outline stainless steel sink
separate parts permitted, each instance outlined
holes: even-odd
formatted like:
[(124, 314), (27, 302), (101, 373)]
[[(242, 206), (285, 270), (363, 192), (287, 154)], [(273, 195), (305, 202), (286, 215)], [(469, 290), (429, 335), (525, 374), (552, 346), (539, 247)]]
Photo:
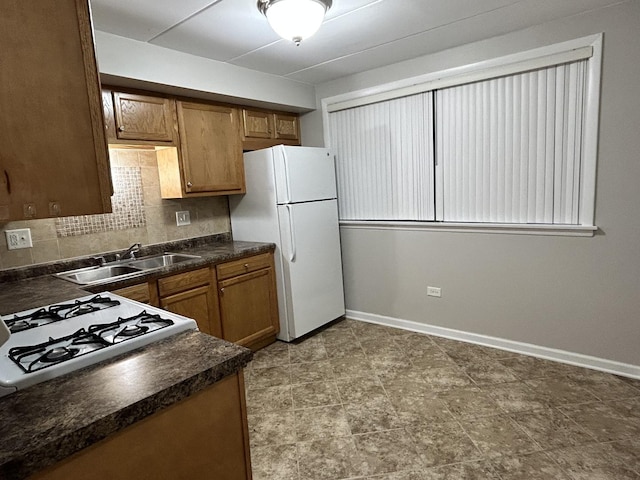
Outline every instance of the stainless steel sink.
[(120, 278), (128, 276), (132, 276), (141, 272), (143, 270), (137, 267), (125, 265), (114, 265), (112, 266), (103, 266), (89, 267), (57, 274), (57, 276), (75, 283), (83, 285), (86, 285), (103, 281), (113, 278)]
[(201, 258), (198, 256), (182, 254), (164, 253), (166, 254), (157, 255), (128, 262), (129, 265), (144, 269), (150, 269), (168, 266), (178, 263)]
[(117, 279), (119, 280), (137, 275), (144, 272), (200, 258), (199, 256), (184, 254), (164, 253), (139, 259), (123, 260), (110, 264), (100, 266), (88, 267), (56, 274), (57, 277), (82, 285), (87, 285), (104, 282)]

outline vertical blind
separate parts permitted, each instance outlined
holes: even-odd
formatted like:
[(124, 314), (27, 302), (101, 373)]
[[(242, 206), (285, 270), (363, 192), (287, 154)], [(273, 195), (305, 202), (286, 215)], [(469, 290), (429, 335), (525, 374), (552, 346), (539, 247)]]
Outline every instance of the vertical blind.
[(432, 105), (433, 99), (432, 91), (331, 113), (329, 119), (332, 144), (337, 159), (338, 197), (341, 220), (410, 220), (429, 221), (435, 219), (433, 188), (434, 182)]
[(578, 224), (583, 105), (585, 89), (586, 59), (577, 62), (436, 91), (436, 163), (437, 220), (456, 222)]
[(573, 62), (330, 112), (329, 121), (331, 145), (336, 154), (340, 220), (388, 220), (542, 224), (579, 224), (583, 116), (586, 91), (587, 59)]

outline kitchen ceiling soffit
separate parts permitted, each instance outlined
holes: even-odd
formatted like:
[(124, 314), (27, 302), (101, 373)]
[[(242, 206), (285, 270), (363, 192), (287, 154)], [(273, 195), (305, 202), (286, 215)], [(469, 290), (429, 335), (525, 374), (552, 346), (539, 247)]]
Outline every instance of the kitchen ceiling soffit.
[(297, 47), (291, 42), (279, 38), (256, 7), (257, 0), (135, 0), (91, 0), (96, 29), (175, 50), (312, 84), (317, 84), (344, 76), (492, 37), (619, 2), (615, 0), (486, 0), (479, 2), (475, 0), (334, 0), (320, 31)]

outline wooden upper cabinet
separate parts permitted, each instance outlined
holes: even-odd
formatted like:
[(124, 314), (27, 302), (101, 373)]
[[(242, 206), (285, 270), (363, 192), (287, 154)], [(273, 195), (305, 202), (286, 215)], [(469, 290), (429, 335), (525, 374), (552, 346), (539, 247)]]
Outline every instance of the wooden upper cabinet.
[(272, 138), (273, 134), (273, 116), (271, 113), (259, 111), (255, 111), (244, 109), (243, 112), (243, 128), (245, 137), (258, 138)]
[(182, 168), (182, 184), (184, 196), (194, 196), (198, 194), (236, 194), (245, 192), (244, 170), (239, 127), (239, 112), (236, 108), (199, 103), (176, 101), (177, 105), (180, 145), (180, 161)]
[(294, 140), (299, 142), (300, 138), (298, 128), (298, 117), (294, 115), (277, 113), (274, 116), (274, 121), (275, 127), (274, 134), (275, 138), (280, 139)]
[(60, 215), (79, 215), (105, 213), (111, 210), (110, 198), (112, 191), (99, 81), (87, 0), (41, 0), (36, 3), (19, 0), (3, 0), (0, 18), (0, 44), (2, 48), (2, 66), (0, 70), (0, 130), (3, 136), (0, 146), (0, 221), (50, 217)]
[(173, 100), (166, 98), (118, 92), (113, 92), (113, 99), (115, 118), (115, 127), (117, 139), (122, 140), (132, 140), (166, 142), (174, 142), (175, 122)]
[(243, 109), (242, 113), (243, 127), (243, 150), (252, 150), (264, 148), (280, 144), (293, 145), (300, 145), (299, 124), (298, 116), (294, 114), (259, 110)]

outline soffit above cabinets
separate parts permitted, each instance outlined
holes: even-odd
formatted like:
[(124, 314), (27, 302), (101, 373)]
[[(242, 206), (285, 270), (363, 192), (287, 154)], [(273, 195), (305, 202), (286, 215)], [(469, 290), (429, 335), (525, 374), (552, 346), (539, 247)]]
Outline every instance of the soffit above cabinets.
[(281, 39), (273, 32), (256, 6), (256, 0), (91, 0), (95, 29), (206, 58), (312, 84), (317, 84), (344, 76), (503, 34), (546, 22), (614, 4), (621, 0), (334, 0), (320, 31), (297, 47), (292, 43)]

